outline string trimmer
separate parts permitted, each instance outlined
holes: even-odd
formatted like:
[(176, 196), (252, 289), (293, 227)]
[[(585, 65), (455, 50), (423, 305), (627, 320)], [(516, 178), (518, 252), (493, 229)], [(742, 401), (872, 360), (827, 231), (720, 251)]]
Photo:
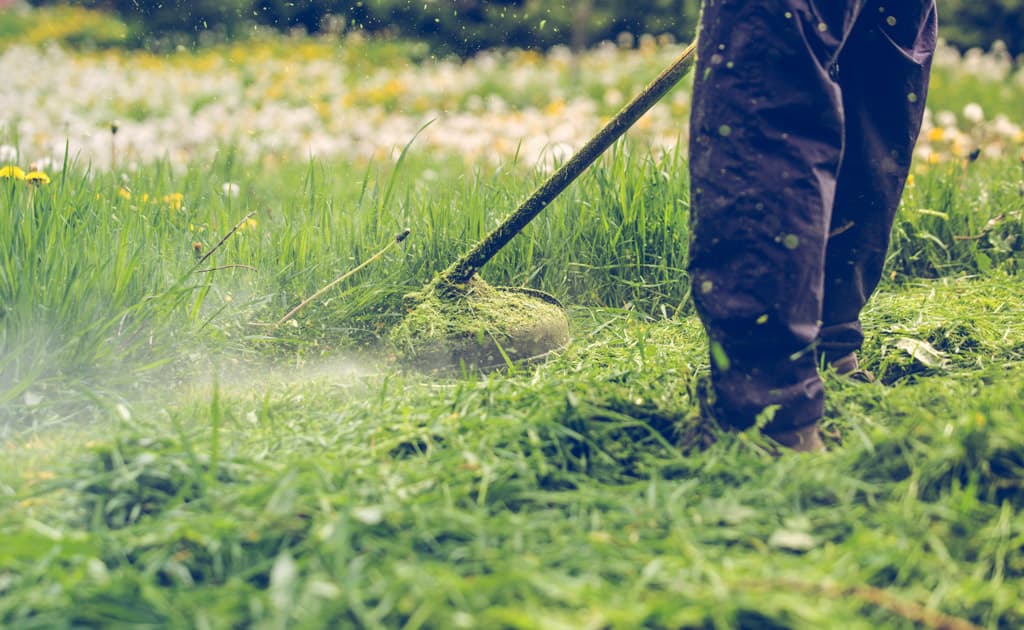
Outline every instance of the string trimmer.
[(411, 309), (390, 337), (406, 362), (420, 369), (432, 370), (471, 369), (489, 370), (520, 362), (537, 360), (562, 349), (569, 343), (569, 323), (564, 308), (552, 295), (534, 289), (490, 286), (476, 275), (480, 269), (690, 71), (693, 66), (696, 42), (689, 45), (674, 62), (627, 104), (575, 154), (559, 168), (527, 199), (488, 235), (438, 276), (420, 292), (407, 296)]

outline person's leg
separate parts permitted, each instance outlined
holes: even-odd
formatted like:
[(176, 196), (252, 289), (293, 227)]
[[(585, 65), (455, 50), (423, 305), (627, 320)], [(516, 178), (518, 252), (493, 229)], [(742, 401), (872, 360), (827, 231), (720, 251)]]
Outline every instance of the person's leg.
[(705, 0), (694, 89), (690, 150), (691, 194), (691, 243), (689, 267), (695, 304), (710, 337), (714, 414), (723, 423), (743, 429), (753, 424), (762, 409), (774, 407), (774, 418), (765, 430), (775, 433), (811, 426), (823, 415), (823, 391), (816, 364), (815, 347), (820, 327), (825, 250), (843, 139), (842, 103), (839, 87), (829, 76), (830, 62), (855, 19), (862, 2), (817, 2), (828, 11), (818, 11), (813, 0)]
[(931, 60), (936, 41), (935, 0), (902, 0), (898, 2), (870, 1), (839, 56), (838, 81), (842, 90), (846, 140), (838, 180), (826, 257), (825, 292), (819, 348), (826, 361), (836, 363), (837, 371), (844, 363), (855, 366), (853, 353), (860, 348), (864, 338), (858, 315), (879, 282), (888, 248), (891, 229), (909, 169), (924, 111)]

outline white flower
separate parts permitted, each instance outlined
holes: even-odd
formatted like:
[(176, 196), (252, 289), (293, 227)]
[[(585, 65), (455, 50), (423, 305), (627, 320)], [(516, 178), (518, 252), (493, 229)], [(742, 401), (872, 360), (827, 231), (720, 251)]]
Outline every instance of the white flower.
[(231, 182), (225, 182), (222, 186), (222, 191), (224, 195), (234, 198), (238, 197), (240, 193), (240, 188), (239, 184)]
[(935, 115), (935, 123), (937, 127), (947, 128), (950, 127), (956, 127), (957, 121), (956, 116), (952, 111), (946, 110), (942, 110)]
[(963, 117), (969, 122), (973, 124), (978, 124), (984, 121), (984, 111), (980, 105), (972, 102), (966, 105), (963, 110)]
[(63, 166), (62, 162), (58, 162), (51, 156), (45, 156), (35, 161), (30, 164), (32, 171), (47, 171), (60, 170)]
[[(166, 159), (176, 168), (198, 159), (210, 159), (225, 142), (234, 144), (242, 161), (258, 161), (266, 155), (299, 160), (339, 157), (356, 161), (395, 158), (427, 120), (436, 121), (418, 137), (413, 150), (426, 154), (502, 163), (516, 155), (520, 164), (547, 167), (564, 160), (594, 133), (611, 108), (618, 108), (639, 85), (679, 52), (668, 40), (660, 50), (635, 49), (632, 36), (626, 49), (609, 40), (575, 57), (566, 47), (555, 47), (545, 56), (523, 51), (489, 51), (464, 61), (451, 58), (419, 63), (390, 64), (357, 77), (330, 55), (298, 61), (289, 54), (255, 55), (241, 64), (152, 64), (133, 55), (90, 56), (67, 52), (58, 46), (9, 46), (0, 52), (6, 90), (0, 90), (0, 166), (35, 159), (49, 173), (59, 169), (65, 160), (130, 173), (146, 164)], [(974, 146), (979, 141), (1000, 143), (1004, 148), (1017, 141), (1021, 120), (1018, 115), (988, 120), (978, 103), (961, 111), (939, 112), (923, 127), (922, 147), (934, 143), (933, 151)], [(955, 74), (1024, 87), (1024, 69), (1012, 70), (1006, 46), (996, 43), (989, 54), (979, 49), (964, 54), (942, 42), (935, 54), (935, 66)], [(689, 90), (679, 90), (642, 119), (630, 136), (651, 144), (654, 155), (688, 139)], [(220, 188), (225, 199), (241, 195), (239, 185), (227, 181)], [(985, 138), (973, 141), (957, 128), (975, 129), (985, 124)], [(123, 121), (112, 140), (109, 124), (117, 116)], [(578, 66), (581, 85), (570, 86), (573, 68)], [(123, 109), (128, 105), (141, 107), (141, 120)], [(641, 36), (641, 48), (660, 42)], [(558, 107), (545, 108), (537, 104), (558, 102)]]
[(993, 129), (997, 135), (1012, 140), (1018, 137), (1022, 132), (1022, 127), (1008, 119), (1005, 115), (1000, 114), (993, 120)]
[(623, 103), (624, 99), (622, 92), (614, 88), (610, 88), (605, 92), (603, 100), (606, 105), (614, 107), (620, 106)]

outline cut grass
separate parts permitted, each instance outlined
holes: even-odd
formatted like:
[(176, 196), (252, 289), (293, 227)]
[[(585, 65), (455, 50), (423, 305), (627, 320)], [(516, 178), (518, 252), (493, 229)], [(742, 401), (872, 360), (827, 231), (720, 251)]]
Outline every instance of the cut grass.
[(442, 276), (425, 290), (405, 296), (410, 310), (389, 335), (389, 343), (408, 366), (425, 370), (492, 369), (499, 366), (506, 367), (523, 360), (535, 360), (562, 349), (569, 341), (569, 322), (563, 307), (551, 296), (535, 290), (491, 286), (475, 275), (464, 285), (455, 286), (444, 281)]
[(556, 360), (527, 372), (469, 380), (427, 380), (391, 373), (349, 378), (273, 374), (221, 388), (158, 410), (142, 403), (83, 449), (79, 434), (50, 434), (46, 452), (65, 451), (69, 457), (35, 461), (22, 449), (0, 478), (7, 490), (0, 530), (9, 544), (0, 558), (0, 618), (6, 627), (77, 624), (151, 623), (181, 626), (293, 625), (558, 627), (589, 623), (602, 627), (916, 627), (912, 615), (941, 612), (990, 628), (1024, 624), (1020, 579), (1024, 574), (1024, 433), (1023, 325), (1009, 314), (1024, 309), (1020, 277), (994, 274), (986, 278), (924, 282), (878, 296), (865, 318), (871, 332), (866, 366), (879, 372), (894, 358), (881, 351), (894, 336), (918, 335), (939, 346), (937, 331), (958, 320), (961, 343), (946, 369), (908, 373), (893, 388), (829, 378), (828, 433), (842, 440), (825, 456), (771, 456), (772, 447), (754, 434), (724, 435), (704, 426), (716, 443), (681, 453), (679, 441), (694, 428), (693, 383), (705, 364), (702, 335), (695, 319), (653, 321), (632, 312), (576, 310), (579, 342)]

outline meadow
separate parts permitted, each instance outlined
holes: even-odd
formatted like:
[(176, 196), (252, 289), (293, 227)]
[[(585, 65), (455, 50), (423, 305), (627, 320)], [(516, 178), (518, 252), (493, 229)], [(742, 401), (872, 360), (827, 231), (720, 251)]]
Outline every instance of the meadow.
[[(484, 269), (487, 281), (549, 290), (569, 307), (575, 342), (551, 361), (497, 373), (441, 378), (400, 369), (386, 335), (404, 314), (402, 295), (420, 288), (508, 212), (680, 47), (649, 37), (582, 52), (493, 51), (468, 60), (436, 59), (415, 43), (268, 37), (157, 56), (144, 52), (76, 50), (37, 42), (8, 43), (0, 51), (6, 86), (0, 100), (0, 402), (0, 626), (7, 628), (113, 627), (626, 628), (1007, 628), (1024, 626), (1024, 282), (1020, 274), (1024, 251), (1024, 71), (1003, 53), (940, 51), (925, 129), (897, 222), (883, 285), (864, 315), (868, 336), (861, 360), (879, 379), (870, 385), (827, 374), (826, 455), (785, 454), (755, 432), (727, 434), (699, 419), (694, 394), (707, 368), (706, 343), (687, 296), (686, 84), (675, 91)], [(404, 244), (279, 327), (271, 325), (305, 297), (366, 259), (408, 227)]]

